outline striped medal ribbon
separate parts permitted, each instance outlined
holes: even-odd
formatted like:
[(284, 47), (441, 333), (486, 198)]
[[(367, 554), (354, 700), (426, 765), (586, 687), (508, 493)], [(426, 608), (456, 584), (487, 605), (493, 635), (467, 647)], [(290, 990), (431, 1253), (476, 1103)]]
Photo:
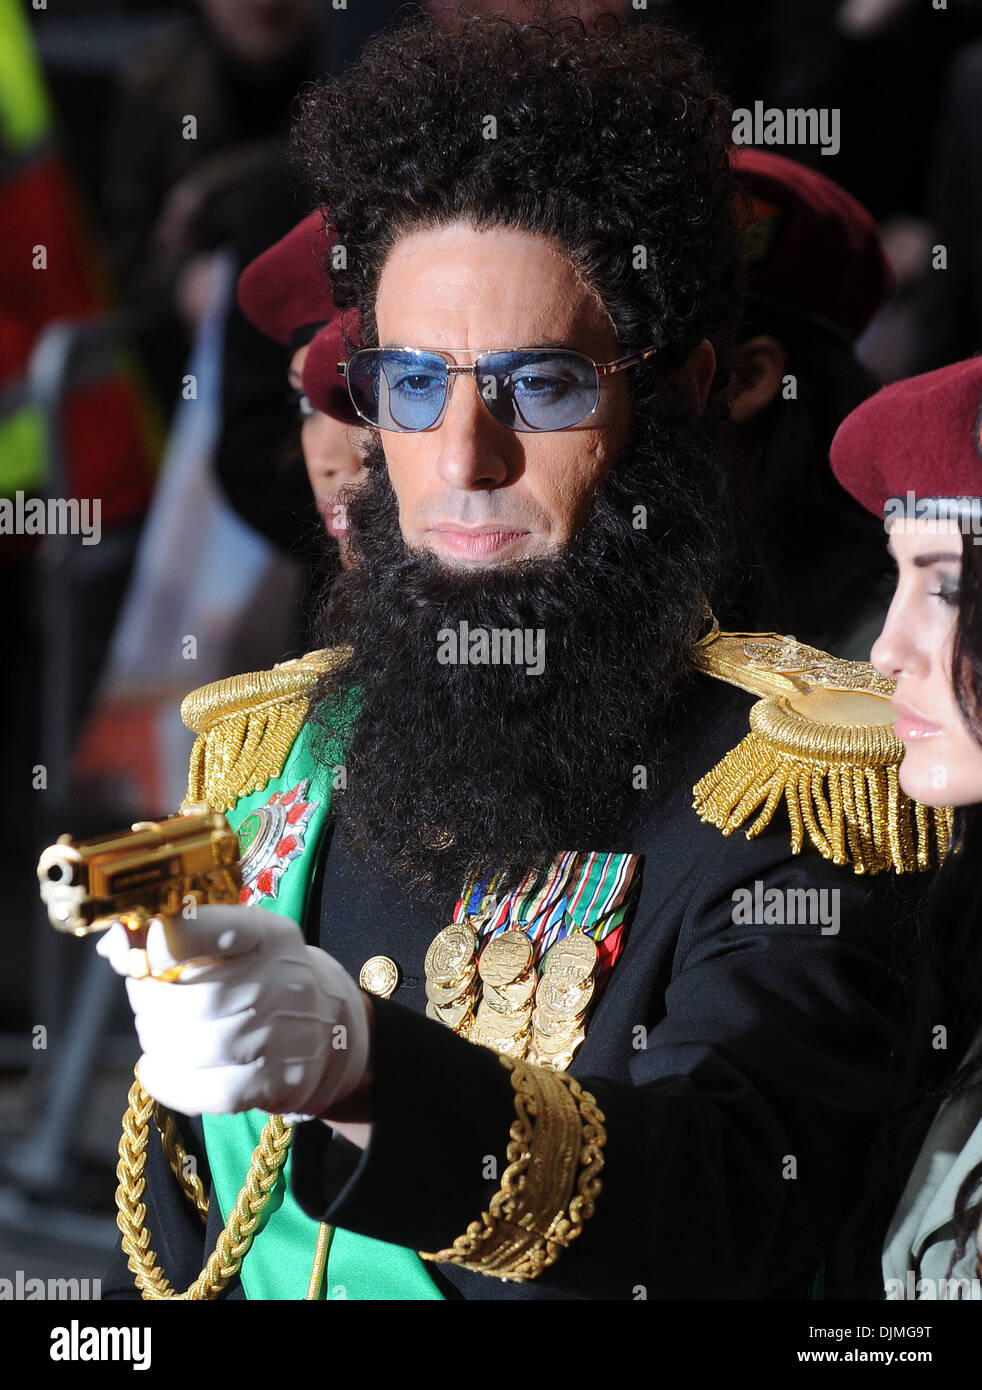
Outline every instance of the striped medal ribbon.
[(467, 883), (455, 906), (454, 923), (468, 922), (476, 933), (480, 998), (467, 1023), (467, 1037), (511, 1056), (525, 1057), (556, 1069), (566, 1069), (585, 1035), (585, 1021), (624, 946), (629, 920), (640, 887), (639, 855), (626, 853), (564, 850), (544, 872), (532, 871), (511, 891), (495, 897), (496, 875), (489, 881), (476, 875)]

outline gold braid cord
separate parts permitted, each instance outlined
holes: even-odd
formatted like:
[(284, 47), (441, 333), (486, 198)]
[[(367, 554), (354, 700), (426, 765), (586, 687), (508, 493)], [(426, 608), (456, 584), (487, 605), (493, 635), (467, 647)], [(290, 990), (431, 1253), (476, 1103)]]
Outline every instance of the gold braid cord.
[(208, 685), (189, 694), (182, 703), (181, 714), (186, 725), (199, 735), (191, 753), (186, 805), (203, 802), (224, 813), (241, 797), (263, 788), (271, 778), (280, 776), (291, 748), (307, 717), (309, 696), (318, 678), (344, 662), (350, 649), (340, 647), (313, 653), (269, 670), (231, 677)]
[(715, 824), (726, 835), (743, 826), (748, 840), (763, 833), (783, 801), (789, 816), (792, 852), (798, 854), (807, 840), (828, 860), (840, 865), (851, 864), (857, 874), (925, 870), (944, 859), (951, 833), (952, 811), (950, 807), (929, 807), (909, 799), (899, 786), (898, 769), (906, 750), (891, 728), (894, 716), (889, 700), (895, 685), (867, 663), (842, 660), (778, 634), (721, 633), (713, 630), (694, 653), (695, 663), (712, 676), (764, 697), (750, 709), (750, 733), (695, 785), (693, 806), (703, 821)]
[(207, 1221), (209, 1206), (208, 1197), (192, 1162), (188, 1162), (188, 1155), (181, 1139), (173, 1115), (158, 1104), (154, 1106), (153, 1117), (160, 1134), (162, 1147), (169, 1164), (185, 1195), (196, 1208), (203, 1222)]
[(433, 1253), (419, 1252), (423, 1260), (456, 1264), (482, 1274), (516, 1282), (534, 1278), (555, 1262), (592, 1215), (602, 1185), (599, 1176), (603, 1163), (602, 1148), (606, 1141), (603, 1113), (596, 1106), (595, 1098), (567, 1074), (500, 1056), (500, 1064), (510, 1070), (517, 1116), (511, 1127), (507, 1156), (509, 1164), (488, 1209), (449, 1248)]
[[(122, 1234), (122, 1247), (143, 1299), (207, 1300), (216, 1298), (239, 1270), (253, 1240), (260, 1219), (287, 1155), (293, 1130), (278, 1115), (272, 1115), (263, 1130), (253, 1154), (248, 1176), (209, 1260), (195, 1282), (184, 1292), (175, 1292), (159, 1266), (146, 1222), (146, 1207), (142, 1199), (146, 1187), (145, 1172), (151, 1120), (157, 1106), (136, 1078), (130, 1089), (119, 1148), (117, 1203), (117, 1224)], [(207, 1202), (198, 1179), (198, 1191), (180, 1174), (183, 1189), (204, 1216), (207, 1212)], [(166, 1121), (161, 1135), (171, 1165), (185, 1151), (171, 1139), (169, 1152)]]

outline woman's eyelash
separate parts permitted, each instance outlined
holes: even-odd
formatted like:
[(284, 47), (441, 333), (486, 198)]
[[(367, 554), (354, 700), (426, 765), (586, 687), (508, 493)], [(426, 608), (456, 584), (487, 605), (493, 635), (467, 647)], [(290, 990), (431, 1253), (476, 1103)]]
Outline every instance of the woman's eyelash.
[(947, 587), (943, 586), (937, 590), (929, 591), (931, 596), (937, 597), (950, 606), (957, 606), (960, 596), (960, 589), (958, 585)]

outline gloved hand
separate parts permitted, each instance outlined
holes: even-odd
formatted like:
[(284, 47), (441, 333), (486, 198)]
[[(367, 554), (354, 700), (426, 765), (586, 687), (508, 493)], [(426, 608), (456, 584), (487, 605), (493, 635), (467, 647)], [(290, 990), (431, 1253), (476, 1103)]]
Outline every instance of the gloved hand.
[[(318, 948), (307, 946), (297, 925), (285, 916), (257, 907), (212, 905), (199, 907), (195, 919), (153, 919), (147, 931), (147, 959), (151, 972), (160, 972), (186, 961), (215, 958), (208, 963), (183, 965), (179, 979), (127, 978), (127, 990), (143, 1054), (138, 1069), (144, 1088), (163, 1105), (185, 1114), (240, 1112), (255, 1107), (296, 1120), (320, 1117), (360, 1086), (369, 1061), (370, 1029), (360, 989), (338, 962)], [(128, 975), (132, 942), (123, 924), (115, 924), (102, 935), (96, 948), (120, 975)]]

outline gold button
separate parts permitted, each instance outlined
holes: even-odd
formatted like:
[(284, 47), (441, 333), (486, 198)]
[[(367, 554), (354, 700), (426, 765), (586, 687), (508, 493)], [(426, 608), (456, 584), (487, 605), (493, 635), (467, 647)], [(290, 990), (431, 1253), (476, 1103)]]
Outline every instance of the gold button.
[(367, 960), (362, 967), (359, 976), (359, 984), (362, 989), (378, 997), (387, 998), (393, 993), (398, 983), (399, 971), (395, 962), (386, 955), (375, 955)]

